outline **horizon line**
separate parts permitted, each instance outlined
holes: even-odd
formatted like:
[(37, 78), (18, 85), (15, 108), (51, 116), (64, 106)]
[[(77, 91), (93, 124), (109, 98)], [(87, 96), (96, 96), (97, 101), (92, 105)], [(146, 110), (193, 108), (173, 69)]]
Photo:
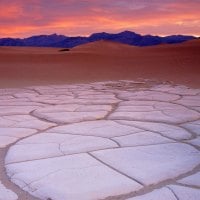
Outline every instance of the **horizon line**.
[(125, 32), (130, 32), (138, 34), (142, 36), (144, 36), (148, 35), (161, 37), (174, 36), (180, 35), (185, 36), (192, 36), (198, 38), (200, 38), (200, 35), (190, 34), (183, 34), (179, 33), (170, 35), (166, 35), (152, 34), (148, 33), (150, 34), (141, 34), (134, 31), (125, 30), (123, 31), (118, 32), (112, 33), (114, 32), (108, 32), (104, 31), (91, 33), (86, 35), (79, 35), (73, 36), (57, 33), (54, 32), (54, 33), (45, 34), (31, 35), (24, 37), (13, 37), (15, 36), (11, 37), (1, 37), (0, 35), (0, 39), (6, 38), (19, 39), (24, 39), (36, 36), (46, 36), (55, 35), (69, 37), (88, 37), (94, 34), (99, 33), (117, 34)]

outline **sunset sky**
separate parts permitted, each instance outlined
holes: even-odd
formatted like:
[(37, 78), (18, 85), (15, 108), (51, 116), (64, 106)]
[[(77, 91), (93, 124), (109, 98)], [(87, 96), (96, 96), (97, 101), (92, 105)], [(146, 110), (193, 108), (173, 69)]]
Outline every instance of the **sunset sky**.
[(163, 35), (180, 34), (190, 34), (200, 36), (200, 0), (0, 0), (0, 37), (27, 37), (33, 35), (58, 33), (70, 36), (85, 35), (89, 35), (95, 32), (107, 32), (114, 33), (126, 30), (134, 31), (143, 34)]

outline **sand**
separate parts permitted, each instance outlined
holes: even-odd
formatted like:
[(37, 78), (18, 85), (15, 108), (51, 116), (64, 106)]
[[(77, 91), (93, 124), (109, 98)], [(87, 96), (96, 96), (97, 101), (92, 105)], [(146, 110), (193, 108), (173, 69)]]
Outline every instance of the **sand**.
[[(15, 143), (25, 139), (22, 132), (18, 133), (18, 137), (14, 137), (15, 142), (5, 140), (13, 138), (4, 136), (18, 130), (17, 128), (29, 128), (36, 130), (35, 135), (41, 135), (47, 133), (46, 143), (52, 134), (51, 130), (56, 125), (57, 129), (63, 122), (68, 124), (77, 120), (74, 127), (72, 123), (64, 129), (81, 130), (80, 127), (93, 128), (100, 123), (112, 123), (102, 127), (102, 131), (92, 134), (104, 134), (110, 132), (116, 134), (127, 134), (127, 138), (115, 135), (117, 143), (123, 146), (140, 146), (141, 152), (146, 148), (148, 152), (155, 152), (137, 156), (134, 162), (140, 164), (140, 157), (149, 155), (148, 159), (142, 159), (151, 162), (154, 158), (163, 148), (163, 161), (174, 157), (173, 161), (179, 161), (179, 165), (170, 161), (172, 166), (180, 166), (173, 169), (174, 176), (168, 166), (155, 168), (153, 179), (144, 178), (147, 187), (142, 188), (136, 195), (135, 191), (141, 184), (132, 178), (127, 183), (121, 175), (126, 168), (120, 159), (127, 157), (127, 166), (133, 165), (130, 157), (134, 152), (115, 151), (112, 141), (106, 141), (103, 136), (100, 142), (102, 148), (114, 148), (103, 155), (97, 152), (84, 157), (82, 153), (74, 158), (80, 168), (78, 159), (86, 159), (86, 164), (94, 158), (102, 160), (102, 169), (106, 171), (105, 162), (111, 162), (111, 169), (118, 168), (116, 172), (120, 172), (117, 176), (110, 172), (106, 173), (110, 181), (101, 182), (101, 178), (97, 179), (99, 184), (93, 184), (87, 176), (83, 178), (79, 176), (80, 180), (88, 180), (91, 194), (94, 186), (99, 189), (101, 185), (116, 183), (121, 190), (125, 182), (129, 187), (123, 187), (122, 196), (118, 194), (118, 188), (112, 193), (103, 190), (98, 193), (105, 196), (114, 195), (106, 199), (125, 199), (144, 194), (144, 199), (161, 195), (165, 199), (174, 198), (173, 194), (184, 195), (190, 199), (197, 194), (198, 198), (199, 194), (192, 182), (187, 186), (186, 182), (193, 176), (192, 181), (198, 180), (199, 165), (194, 167), (199, 160), (199, 121), (194, 121), (199, 119), (199, 90), (192, 90), (182, 87), (167, 85), (155, 86), (148, 91), (148, 87), (142, 92), (134, 93), (137, 87), (132, 91), (122, 91), (116, 96), (116, 90), (112, 91), (109, 84), (99, 85), (94, 84), (92, 88), (87, 85), (77, 86), (72, 85), (67, 96), (63, 85), (48, 88), (48, 84), (83, 83), (101, 81), (125, 79), (134, 80), (140, 78), (153, 79), (157, 81), (170, 81), (192, 87), (199, 88), (200, 84), (200, 41), (196, 40), (179, 44), (163, 45), (148, 47), (135, 47), (107, 41), (101, 41), (79, 46), (66, 52), (59, 52), (60, 48), (10, 47), (0, 47), (0, 88), (18, 87), (18, 89), (7, 91), (2, 90), (1, 108), (1, 126), (5, 128), (1, 137), (1, 143), (6, 142), (5, 147), (0, 148), (0, 181), (9, 191), (2, 187), (3, 192), (8, 192), (11, 197), (5, 196), (9, 199), (16, 199), (14, 193), (21, 200), (34, 200), (38, 198), (32, 196), (10, 181), (10, 177), (6, 175), (5, 158), (9, 149), (19, 147)], [(150, 99), (162, 107), (164, 101), (170, 111), (170, 115), (163, 112), (158, 115), (157, 111), (151, 110)], [(59, 190), (66, 191), (66, 180), (76, 180), (72, 173), (69, 178), (56, 177), (60, 186)], [(25, 151), (18, 151), (14, 149), (7, 161), (21, 158), (26, 159), (26, 155), (22, 155)], [(57, 113), (66, 109), (65, 103), (70, 104), (70, 110), (73, 102), (78, 106), (80, 102), (84, 105), (77, 110), (76, 105), (73, 112)], [(148, 136), (144, 133), (129, 135), (129, 129), (137, 131), (135, 125), (149, 131)], [(22, 88), (31, 85), (47, 85), (46, 89), (37, 86), (26, 89)], [(92, 118), (94, 122), (81, 122), (84, 117)], [(112, 120), (122, 120), (123, 124), (113, 125)], [(90, 173), (93, 181), (97, 174), (93, 169)], [(152, 127), (162, 134), (149, 133)], [(32, 176), (30, 180), (35, 179), (35, 173), (28, 172), (27, 176)], [(133, 100), (139, 104), (140, 110), (132, 105)], [(182, 187), (174, 186), (177, 181), (186, 185)], [(187, 159), (185, 151), (192, 160), (186, 163), (184, 159)], [(157, 176), (157, 172), (166, 176), (169, 171), (169, 177)], [(50, 114), (44, 110), (52, 109), (51, 105), (55, 105)], [(111, 160), (103, 156), (111, 154), (111, 158), (117, 160)], [(72, 162), (68, 162), (66, 158), (63, 163), (68, 166)], [(41, 183), (46, 187), (50, 181), (45, 181)], [(34, 136), (28, 135), (26, 139), (32, 140)], [(106, 86), (110, 95), (106, 96), (105, 91)], [(88, 112), (89, 116), (84, 115), (83, 109)], [(162, 132), (162, 127), (171, 131)], [(174, 133), (172, 138), (165, 134)], [(158, 163), (152, 163), (152, 166), (159, 166)], [(130, 179), (132, 171), (126, 176)], [(86, 137), (83, 132), (77, 134)], [(28, 151), (34, 155), (34, 149)], [(188, 144), (182, 144), (187, 139)], [(53, 148), (49, 153), (55, 153)], [(81, 197), (88, 197), (80, 193)], [(113, 85), (119, 86), (122, 82)], [(56, 134), (60, 137), (65, 134)], [(144, 173), (152, 175), (153, 169), (150, 173)], [(147, 106), (142, 105), (146, 101)], [(175, 139), (176, 143), (170, 143)], [(151, 166), (148, 162), (145, 166)], [(140, 166), (139, 170), (145, 170)], [(130, 86), (128, 81), (125, 85)], [(109, 110), (112, 105), (114, 109)], [(80, 183), (76, 188), (81, 187)], [(107, 132), (106, 127), (110, 127)], [(91, 147), (86, 145), (86, 149)], [(196, 158), (192, 158), (196, 153)], [(74, 183), (69, 182), (70, 186)], [(40, 91), (41, 95), (37, 96)], [(94, 143), (89, 141), (88, 144)]]
[(162, 45), (147, 47), (137, 47), (106, 41), (100, 41), (79, 46), (65, 52), (59, 52), (60, 48), (17, 47), (0, 47), (0, 88), (13, 87), (19, 87), (33, 85), (56, 84), (73, 83), (83, 83), (96, 81), (117, 80), (125, 79), (130, 80), (141, 78), (154, 79), (164, 81), (172, 81), (176, 83), (198, 88), (200, 85), (200, 58), (199, 54), (200, 50), (200, 40), (196, 40), (192, 41), (186, 42), (180, 44)]

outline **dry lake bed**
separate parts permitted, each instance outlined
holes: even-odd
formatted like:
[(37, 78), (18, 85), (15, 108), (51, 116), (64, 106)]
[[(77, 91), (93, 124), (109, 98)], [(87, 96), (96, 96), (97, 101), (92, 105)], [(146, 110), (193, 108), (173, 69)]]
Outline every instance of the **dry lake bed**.
[(84, 84), (74, 84), (25, 87), (21, 88), (0, 89), (0, 200), (34, 200), (38, 199), (47, 200), (184, 200), (200, 200), (200, 89), (192, 89), (184, 86), (166, 82), (161, 83), (150, 80), (128, 81), (122, 80), (120, 81), (100, 82)]

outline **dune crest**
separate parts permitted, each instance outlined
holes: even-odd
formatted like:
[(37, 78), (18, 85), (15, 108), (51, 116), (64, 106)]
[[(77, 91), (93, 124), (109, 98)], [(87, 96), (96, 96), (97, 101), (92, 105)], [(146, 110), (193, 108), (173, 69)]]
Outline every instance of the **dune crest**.
[(57, 83), (75, 83), (110, 80), (130, 79), (144, 78), (170, 81), (195, 87), (200, 86), (200, 81), (199, 77), (200, 71), (199, 65), (200, 61), (199, 51), (200, 53), (200, 39), (179, 44), (170, 44), (147, 47), (135, 47), (123, 44), (107, 41), (100, 41), (78, 46), (66, 52), (60, 52), (61, 48), (49, 48), (27, 47), (0, 47), (0, 58), (1, 62), (0, 69), (0, 87), (7, 87), (42, 84)]

